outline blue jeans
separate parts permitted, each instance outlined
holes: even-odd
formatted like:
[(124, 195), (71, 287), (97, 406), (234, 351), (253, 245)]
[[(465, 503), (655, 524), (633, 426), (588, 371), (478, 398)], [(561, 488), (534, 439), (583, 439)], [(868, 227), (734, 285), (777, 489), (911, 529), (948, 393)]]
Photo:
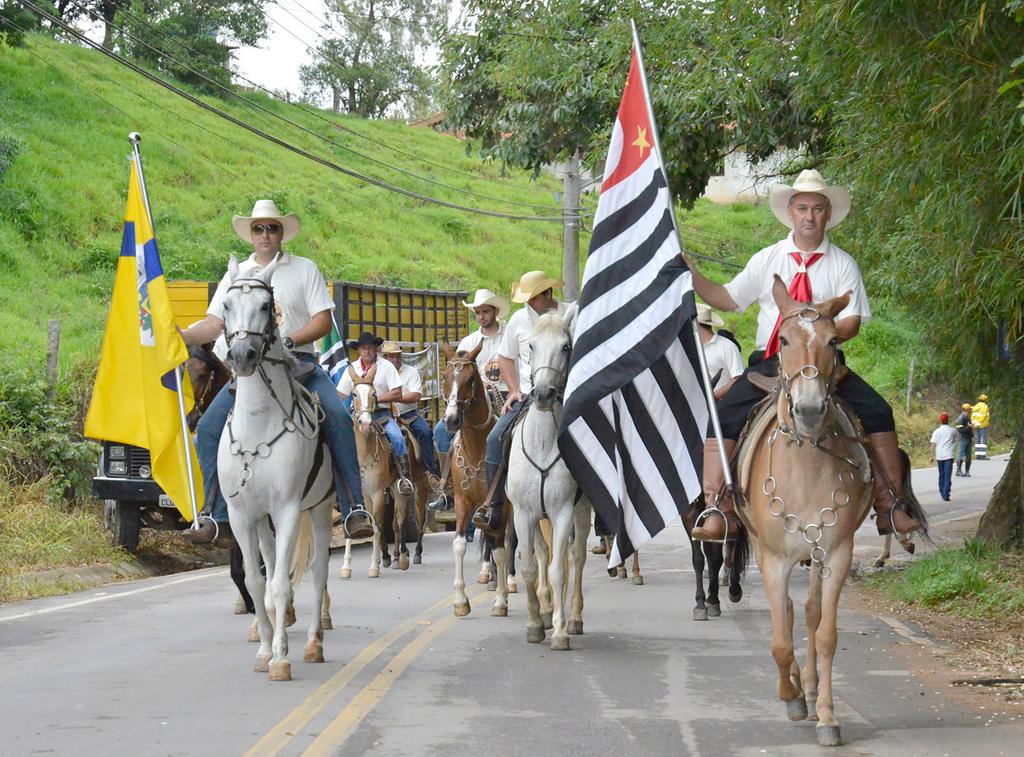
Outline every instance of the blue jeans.
[(440, 475), (433, 445), (434, 436), (429, 424), (415, 409), (402, 415), (401, 418), (405, 423), (412, 419), (409, 427), (419, 444), (424, 465), (430, 473), (436, 476)]
[(443, 421), (439, 420), (434, 426), (433, 435), (437, 450), (440, 454), (448, 454), (452, 441), (452, 437), (447, 430)]
[(503, 456), (503, 443), (502, 438), (507, 428), (518, 416), (522, 407), (523, 402), (516, 402), (511, 406), (510, 410), (499, 418), (488, 435), (485, 452), (485, 463), (489, 466), (496, 466), (501, 464)]
[(950, 459), (938, 460), (937, 464), (939, 476), (939, 488), (940, 496), (945, 500), (950, 499), (952, 470), (954, 461), (951, 457)]
[(386, 409), (378, 409), (373, 415), (375, 421), (381, 424), (384, 433), (391, 445), (395, 456), (399, 458), (406, 457), (408, 453), (404, 438), (396, 420), (392, 416), (390, 410)]
[[(346, 413), (336, 387), (311, 354), (302, 353), (294, 355), (303, 362), (312, 363), (315, 367), (301, 380), (304, 386), (318, 395), (325, 415), (322, 432), (331, 452), (334, 463), (335, 479), (341, 511), (345, 515), (349, 514), (353, 502), (363, 503), (351, 416)], [(211, 503), (211, 495), (217, 478), (217, 455), (221, 436), (235, 399), (228, 384), (218, 393), (199, 421), (196, 436), (197, 454), (203, 475), (206, 503)], [(226, 503), (218, 485), (216, 499), (208, 506), (215, 521), (225, 523), (228, 519)]]

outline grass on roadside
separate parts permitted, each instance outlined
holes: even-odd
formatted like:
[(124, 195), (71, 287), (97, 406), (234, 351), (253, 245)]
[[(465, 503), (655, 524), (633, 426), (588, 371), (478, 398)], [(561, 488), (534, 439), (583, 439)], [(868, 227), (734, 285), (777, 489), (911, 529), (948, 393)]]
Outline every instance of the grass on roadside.
[(1024, 556), (971, 538), (960, 548), (942, 548), (913, 562), (905, 570), (880, 572), (869, 577), (866, 582), (869, 588), (880, 591), (895, 600), (914, 606), (940, 611), (971, 620), (1004, 619), (1024, 612)]

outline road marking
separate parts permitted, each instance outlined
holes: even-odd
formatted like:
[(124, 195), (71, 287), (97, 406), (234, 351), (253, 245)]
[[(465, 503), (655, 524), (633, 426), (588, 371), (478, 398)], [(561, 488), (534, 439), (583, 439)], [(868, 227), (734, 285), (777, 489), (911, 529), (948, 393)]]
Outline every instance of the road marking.
[(345, 742), (355, 729), (384, 697), (390, 688), (406, 669), (434, 638), (442, 633), (456, 621), (455, 616), (449, 616), (430, 627), (402, 649), (385, 668), (382, 672), (363, 688), (341, 712), (317, 737), (307, 750), (303, 752), (304, 757), (326, 757), (335, 753)]
[(937, 646), (935, 642), (927, 637), (916, 634), (913, 630), (894, 617), (885, 615), (878, 615), (877, 617), (887, 624), (894, 631), (901, 636), (915, 643), (933, 648)]
[[(263, 757), (277, 754), (335, 697), (342, 692), (355, 677), (397, 640), (422, 624), (438, 611), (451, 607), (451, 596), (449, 595), (427, 609), (407, 620), (364, 648), (361, 652), (315, 691), (246, 752), (246, 757)], [(471, 600), (488, 590), (481, 587), (467, 594)]]
[(210, 577), (228, 575), (228, 569), (220, 569), (197, 575), (192, 575), (164, 582), (154, 585), (112, 594), (105, 593), (90, 598), (64, 604), (48, 607), (8, 616), (0, 617), (0, 623), (10, 621), (43, 615), (70, 609), (94, 603), (112, 600), (135, 595), (189, 582), (206, 579)]

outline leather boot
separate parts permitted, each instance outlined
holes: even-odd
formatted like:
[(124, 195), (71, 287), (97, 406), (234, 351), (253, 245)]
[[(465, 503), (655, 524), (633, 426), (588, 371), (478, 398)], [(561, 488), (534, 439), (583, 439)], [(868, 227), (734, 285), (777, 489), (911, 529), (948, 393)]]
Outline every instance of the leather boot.
[(905, 496), (903, 480), (905, 474), (903, 462), (898, 445), (897, 433), (893, 431), (870, 434), (867, 436), (873, 464), (877, 467), (874, 477), (874, 496), (872, 505), (875, 512), (877, 530), (880, 535), (886, 535), (891, 533), (906, 534), (920, 529), (924, 526), (920, 521), (907, 514), (899, 503)]
[(500, 528), (504, 507), (505, 479), (507, 470), (504, 466), (486, 463), (487, 485), (488, 492), (496, 476), (500, 476), (500, 480), (490, 501), (474, 515), (473, 520), (477, 527), (484, 530), (495, 530)]
[[(448, 510), (454, 507), (454, 502), (450, 491), (451, 471), (443, 482), (439, 480), (435, 493), (435, 497), (427, 506), (428, 509), (436, 512), (440, 512)], [(447, 462), (447, 453), (438, 453), (438, 462), (442, 471), (445, 470)]]
[(398, 465), (399, 473), (398, 487), (400, 492), (407, 496), (412, 495), (414, 490), (410, 468), (410, 464), (408, 455), (400, 456), (395, 456)]
[[(692, 539), (699, 541), (721, 541), (727, 537), (731, 541), (737, 537), (742, 525), (735, 513), (733, 498), (730, 492), (724, 492), (722, 498), (718, 501), (718, 494), (721, 489), (725, 478), (719, 455), (719, 443), (717, 439), (711, 438), (706, 440), (704, 447), (703, 480), (703, 489), (705, 497), (706, 507), (717, 506), (725, 515), (725, 519), (718, 512), (713, 512), (701, 520), (700, 524), (692, 530)], [(725, 451), (727, 459), (731, 459), (736, 444), (736, 440), (723, 440), (722, 445)], [(728, 520), (728, 529), (725, 528)]]

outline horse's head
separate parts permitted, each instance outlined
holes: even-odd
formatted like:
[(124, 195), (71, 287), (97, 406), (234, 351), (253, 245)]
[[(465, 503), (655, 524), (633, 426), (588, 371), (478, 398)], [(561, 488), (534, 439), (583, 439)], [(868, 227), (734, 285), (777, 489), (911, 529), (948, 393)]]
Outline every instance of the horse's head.
[(781, 392), (779, 413), (781, 418), (790, 420), (798, 436), (818, 440), (823, 433), (830, 400), (837, 384), (845, 376), (847, 369), (840, 363), (837, 333), (834, 317), (849, 304), (850, 292), (817, 304), (799, 303), (790, 296), (781, 278), (776, 274), (773, 289), (773, 296), (779, 308), (782, 319), (779, 327)]
[(377, 394), (373, 383), (377, 369), (376, 364), (362, 377), (358, 376), (350, 364), (348, 370), (353, 383), (352, 400), (353, 417), (360, 432), (365, 433), (369, 432), (373, 422), (373, 414), (378, 408)]
[(478, 367), (475, 361), (483, 346), (483, 340), (471, 352), (461, 351), (456, 354), (446, 340), (442, 346), (447, 359), (443, 381), (443, 397), (446, 405), (442, 420), (449, 434), (455, 434), (463, 424), (466, 407), (476, 396), (480, 379)]
[(202, 414), (223, 386), (230, 378), (230, 372), (213, 351), (213, 342), (201, 345), (191, 345), (188, 350), (189, 357), (186, 366), (195, 399), (195, 405), (187, 417), (189, 428), (193, 430)]
[(554, 313), (549, 313), (538, 318), (534, 325), (530, 340), (531, 358), (530, 366), (532, 383), (532, 396), (535, 403), (540, 409), (549, 409), (555, 401), (560, 399), (566, 382), (572, 343), (572, 331), (574, 324), (575, 312), (564, 316)]
[(226, 339), (228, 346), (227, 363), (237, 376), (250, 376), (277, 338), (277, 329), (273, 290), (271, 285), (272, 277), (277, 265), (277, 258), (257, 274), (250, 276), (242, 276), (236, 259), (232, 255), (228, 268), (230, 284), (225, 297), (223, 317)]

